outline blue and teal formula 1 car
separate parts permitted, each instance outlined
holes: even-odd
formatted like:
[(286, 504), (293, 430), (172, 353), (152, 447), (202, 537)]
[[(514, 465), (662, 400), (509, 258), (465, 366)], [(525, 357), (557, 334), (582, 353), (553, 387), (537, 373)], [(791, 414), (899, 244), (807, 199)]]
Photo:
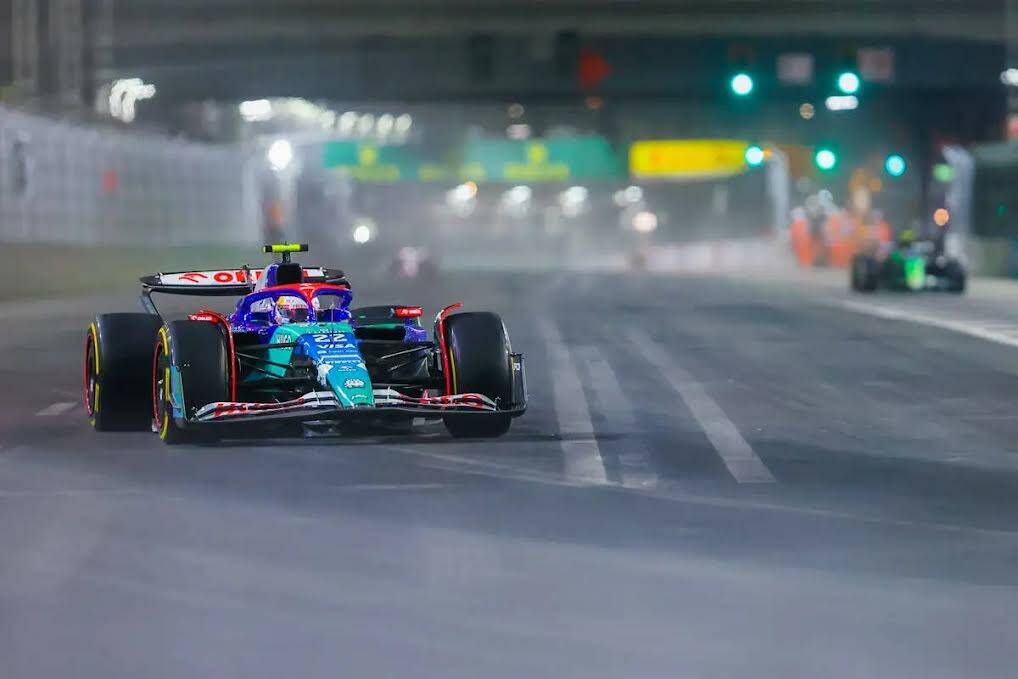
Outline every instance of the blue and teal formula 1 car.
[[(99, 314), (87, 329), (84, 358), (84, 401), (90, 421), (97, 430), (154, 430), (166, 444), (221, 438), (263, 425), (266, 432), (321, 432), (408, 431), (414, 417), (440, 419), (454, 437), (497, 437), (507, 432), (513, 418), (524, 413), (527, 401), (523, 355), (513, 352), (502, 320), (491, 312), (455, 312), (461, 305), (449, 305), (437, 315), (431, 335), (421, 325), (422, 307), (394, 305), (350, 309), (352, 291), (341, 270), (303, 267), (291, 259), (291, 253), (308, 251), (306, 244), (265, 245), (265, 253), (280, 253), (280, 260), (262, 270), (236, 269), (156, 274), (142, 278), (142, 303), (147, 313)], [(203, 308), (182, 320), (164, 321), (152, 300), (152, 293), (241, 297), (229, 316)]]

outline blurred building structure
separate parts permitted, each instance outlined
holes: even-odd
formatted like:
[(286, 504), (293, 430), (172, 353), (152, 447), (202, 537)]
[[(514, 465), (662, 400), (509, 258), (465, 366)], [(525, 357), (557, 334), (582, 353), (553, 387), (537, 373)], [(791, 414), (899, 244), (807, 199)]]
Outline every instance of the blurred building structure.
[[(728, 236), (782, 227), (772, 208), (797, 204), (826, 191), (837, 205), (849, 203), (851, 178), (868, 172), (874, 205), (895, 228), (927, 223), (946, 193), (934, 170), (947, 163), (943, 150), (1003, 140), (1018, 91), (1003, 84), (1002, 75), (1015, 61), (1016, 0), (889, 0), (881, 3), (660, 0), (508, 0), (13, 0), (0, 9), (0, 30), (12, 37), (0, 58), (4, 104), (56, 115), (151, 127), (197, 139), (244, 143), (262, 155), (276, 141), (294, 150), (294, 162), (283, 170), (263, 161), (254, 185), (273, 188), (258, 198), (275, 229), (298, 215), (314, 214), (317, 232), (328, 232), (331, 217), (343, 232), (360, 217), (405, 228), (454, 229), (457, 221), (496, 232), (569, 234), (577, 222), (595, 239), (651, 209), (658, 234), (692, 239), (721, 226)], [(721, 176), (634, 173), (630, 151), (636, 143), (699, 140), (731, 141), (766, 152), (765, 169), (739, 160), (738, 170)], [(476, 187), (468, 203), (450, 207), (447, 197), (467, 181)], [(632, 185), (643, 191), (639, 203), (619, 205), (612, 198)], [(317, 202), (314, 211), (287, 204), (299, 195)], [(900, 174), (882, 171), (892, 155), (904, 161)], [(538, 148), (553, 148), (551, 162), (534, 162)], [(27, 158), (34, 142), (13, 141)], [(822, 149), (833, 164), (822, 168), (815, 160)]]

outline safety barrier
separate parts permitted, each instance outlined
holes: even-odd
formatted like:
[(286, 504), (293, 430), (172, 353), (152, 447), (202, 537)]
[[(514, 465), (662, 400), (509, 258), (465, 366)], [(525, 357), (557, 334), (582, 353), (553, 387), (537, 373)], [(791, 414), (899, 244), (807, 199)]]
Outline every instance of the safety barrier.
[(244, 153), (236, 149), (167, 138), (136, 131), (123, 131), (55, 120), (0, 107), (0, 242), (86, 246), (154, 247), (251, 243), (259, 240), (258, 200), (255, 181)]

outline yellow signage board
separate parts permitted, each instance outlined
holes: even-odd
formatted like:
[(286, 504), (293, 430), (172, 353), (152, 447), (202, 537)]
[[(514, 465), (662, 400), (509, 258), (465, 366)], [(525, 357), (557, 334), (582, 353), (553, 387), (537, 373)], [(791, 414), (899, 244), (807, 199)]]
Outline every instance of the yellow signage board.
[(721, 139), (686, 139), (682, 140), (636, 141), (630, 146), (629, 159), (630, 174), (635, 178), (654, 179), (706, 179), (730, 176), (746, 171), (745, 153), (750, 143), (743, 140)]

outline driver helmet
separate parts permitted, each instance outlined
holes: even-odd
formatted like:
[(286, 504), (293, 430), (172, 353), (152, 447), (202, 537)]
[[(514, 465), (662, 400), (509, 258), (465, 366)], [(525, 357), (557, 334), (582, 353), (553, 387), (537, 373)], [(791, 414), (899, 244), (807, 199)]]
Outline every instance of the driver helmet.
[(285, 295), (277, 298), (274, 308), (274, 318), (277, 324), (300, 323), (307, 322), (309, 317), (308, 306), (305, 301), (292, 295)]

